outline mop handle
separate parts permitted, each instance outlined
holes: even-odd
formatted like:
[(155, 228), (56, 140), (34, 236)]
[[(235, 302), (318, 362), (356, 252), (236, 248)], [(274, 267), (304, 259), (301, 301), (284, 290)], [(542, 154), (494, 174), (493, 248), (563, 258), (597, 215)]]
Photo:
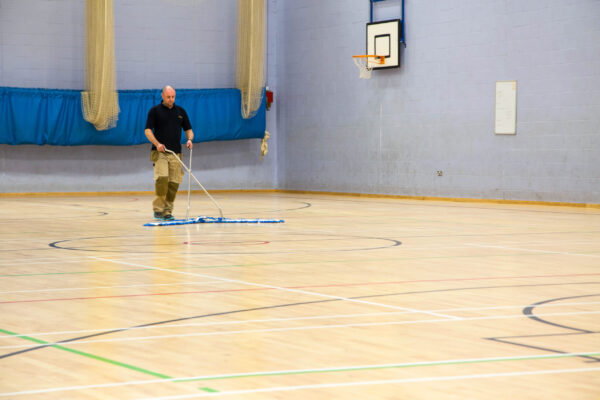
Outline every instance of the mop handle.
[(199, 181), (192, 173), (190, 169), (180, 160), (176, 153), (170, 150), (165, 148), (165, 152), (171, 153), (171, 154), (175, 155), (175, 157), (182, 166), (196, 182), (202, 189), (204, 192), (210, 199), (218, 209), (220, 214), (220, 217), (223, 218), (223, 213), (221, 208), (218, 204), (213, 198)]
[[(187, 200), (188, 202), (187, 204), (186, 219), (189, 219), (190, 206), (191, 188), (191, 176), (188, 172), (188, 196)], [(192, 168), (192, 150), (190, 147), (189, 171), (190, 170), (191, 172)]]

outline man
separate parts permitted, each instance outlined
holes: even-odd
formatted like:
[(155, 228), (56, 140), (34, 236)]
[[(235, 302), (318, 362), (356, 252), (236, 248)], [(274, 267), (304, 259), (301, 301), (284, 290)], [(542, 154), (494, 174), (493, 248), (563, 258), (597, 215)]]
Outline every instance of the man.
[(182, 107), (175, 105), (175, 90), (170, 86), (165, 86), (161, 92), (162, 102), (158, 105), (151, 108), (148, 114), (145, 130), (145, 135), (152, 144), (151, 160), (154, 164), (155, 198), (153, 202), (154, 218), (161, 220), (170, 220), (174, 219), (172, 214), (174, 202), (178, 189), (183, 177), (183, 170), (179, 162), (174, 155), (165, 151), (166, 149), (174, 151), (181, 160), (181, 130), (184, 130), (187, 141), (186, 147), (192, 150), (194, 134), (187, 113)]

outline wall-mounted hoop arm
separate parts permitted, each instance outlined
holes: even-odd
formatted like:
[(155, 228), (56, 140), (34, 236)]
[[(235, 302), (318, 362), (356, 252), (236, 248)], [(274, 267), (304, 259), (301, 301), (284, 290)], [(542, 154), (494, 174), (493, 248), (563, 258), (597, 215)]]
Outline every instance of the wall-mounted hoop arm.
[[(400, 41), (404, 46), (406, 49), (405, 30), (405, 1), (401, 0), (401, 34), (399, 39)], [(386, 0), (369, 0), (370, 8), (370, 23), (374, 23), (374, 18), (373, 11), (374, 3), (385, 1)]]

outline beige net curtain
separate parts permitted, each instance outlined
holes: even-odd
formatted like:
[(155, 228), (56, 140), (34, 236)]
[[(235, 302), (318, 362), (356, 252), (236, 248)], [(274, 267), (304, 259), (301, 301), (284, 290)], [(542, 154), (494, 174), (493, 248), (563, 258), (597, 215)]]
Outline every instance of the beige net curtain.
[[(104, 130), (116, 126), (119, 110), (115, 68), (113, 0), (86, 0), (86, 50), (85, 75), (86, 89), (81, 95), (84, 118), (95, 126), (97, 130)], [(236, 85), (240, 91), (242, 100), (241, 111), (244, 118), (254, 117), (262, 102), (266, 71), (266, 50), (267, 0), (238, 0), (239, 5), (237, 66)]]
[(116, 89), (116, 81), (114, 47), (114, 33), (113, 0), (86, 0), (86, 33), (85, 90), (81, 94), (83, 115), (86, 120), (94, 125), (97, 130), (105, 130), (116, 126), (119, 112), (118, 97)]
[(253, 117), (261, 105), (265, 83), (266, 57), (266, 7), (266, 0), (238, 0), (238, 41), (236, 86), (241, 91), (242, 105), (242, 115), (245, 119)]

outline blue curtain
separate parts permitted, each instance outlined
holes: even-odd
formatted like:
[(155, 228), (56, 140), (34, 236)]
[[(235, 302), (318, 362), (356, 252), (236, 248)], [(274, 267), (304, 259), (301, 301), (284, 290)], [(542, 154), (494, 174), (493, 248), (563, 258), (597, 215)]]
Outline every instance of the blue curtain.
[[(124, 146), (148, 143), (144, 131), (148, 110), (161, 101), (160, 90), (126, 90), (118, 92), (120, 112), (116, 128), (98, 132), (93, 126), (82, 118), (80, 91), (72, 90), (39, 89), (0, 87), (0, 144), (28, 144), (69, 146), (84, 145), (113, 145)], [(186, 109), (195, 134), (194, 142), (256, 138), (263, 138), (266, 127), (266, 114), (264, 101), (255, 117), (244, 121), (241, 115), (241, 96), (238, 89), (177, 89), (176, 103)], [(185, 138), (182, 132), (182, 143)]]

